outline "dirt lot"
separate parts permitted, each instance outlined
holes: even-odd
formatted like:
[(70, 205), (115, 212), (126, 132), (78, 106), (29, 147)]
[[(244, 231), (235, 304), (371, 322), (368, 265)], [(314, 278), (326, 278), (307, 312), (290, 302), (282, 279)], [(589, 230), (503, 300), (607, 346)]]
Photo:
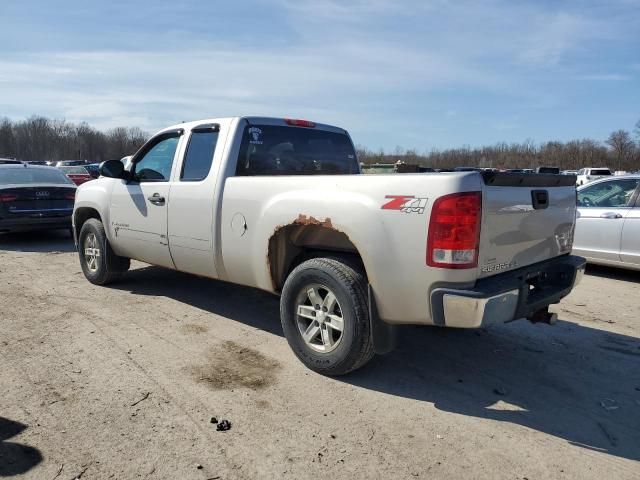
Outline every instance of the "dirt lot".
[[(94, 287), (84, 279), (70, 241), (64, 234), (0, 236), (0, 476), (37, 479), (108, 479), (349, 478), (640, 479), (640, 274), (608, 269), (592, 269), (575, 292), (556, 308), (562, 318), (555, 327), (518, 322), (488, 330), (464, 331), (411, 327), (403, 329), (397, 351), (376, 359), (362, 370), (341, 379), (324, 378), (304, 368), (289, 350), (278, 321), (278, 299), (265, 293), (135, 263), (125, 280), (109, 288)], [(231, 421), (231, 431), (218, 432), (210, 417)]]

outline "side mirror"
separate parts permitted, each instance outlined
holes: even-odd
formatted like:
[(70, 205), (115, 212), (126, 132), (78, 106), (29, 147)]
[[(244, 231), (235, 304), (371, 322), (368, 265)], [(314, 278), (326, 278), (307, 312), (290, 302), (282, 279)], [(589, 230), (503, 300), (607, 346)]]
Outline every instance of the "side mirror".
[(99, 172), (101, 176), (112, 178), (125, 179), (125, 181), (128, 177), (128, 172), (124, 170), (124, 166), (120, 160), (108, 160), (101, 163), (99, 167)]

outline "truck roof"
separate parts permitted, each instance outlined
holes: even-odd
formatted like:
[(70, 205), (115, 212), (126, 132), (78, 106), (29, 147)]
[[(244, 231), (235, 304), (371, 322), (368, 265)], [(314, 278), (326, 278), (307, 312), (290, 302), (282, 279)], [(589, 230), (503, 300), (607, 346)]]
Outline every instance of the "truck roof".
[[(234, 116), (232, 117), (225, 117), (209, 118), (186, 122), (184, 122), (161, 129), (156, 134), (166, 131), (182, 128), (192, 128), (198, 125), (210, 123), (216, 123), (221, 121), (244, 120), (251, 124), (269, 125), (284, 126), (288, 126), (285, 120), (291, 120), (286, 117), (272, 117), (250, 116)], [(331, 125), (312, 121), (314, 129), (329, 131), (342, 134), (347, 133), (344, 129)]]

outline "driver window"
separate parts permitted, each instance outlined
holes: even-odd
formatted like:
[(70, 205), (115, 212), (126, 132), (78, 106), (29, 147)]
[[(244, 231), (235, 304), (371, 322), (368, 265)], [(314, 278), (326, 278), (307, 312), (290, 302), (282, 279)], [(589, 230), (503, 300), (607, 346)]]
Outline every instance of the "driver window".
[(161, 140), (151, 147), (135, 164), (135, 177), (138, 182), (160, 182), (169, 181), (175, 154), (180, 136), (172, 136)]
[(628, 206), (630, 200), (640, 181), (637, 179), (621, 179), (619, 180), (613, 180), (590, 185), (581, 189), (578, 193), (578, 206), (583, 207), (610, 208), (616, 208)]

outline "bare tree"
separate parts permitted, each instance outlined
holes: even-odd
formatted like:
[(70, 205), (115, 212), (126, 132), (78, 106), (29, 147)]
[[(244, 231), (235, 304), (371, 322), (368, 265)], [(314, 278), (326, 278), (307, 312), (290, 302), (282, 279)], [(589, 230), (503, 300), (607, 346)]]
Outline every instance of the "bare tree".
[(144, 142), (148, 135), (137, 127), (121, 127), (111, 130), (106, 134), (95, 129), (86, 123), (74, 124), (64, 120), (50, 119), (39, 116), (34, 116), (22, 121), (14, 122), (6, 118), (0, 118), (0, 157), (17, 158), (23, 160), (57, 160), (80, 159), (96, 162), (100, 162), (107, 159), (117, 159), (135, 152)]
[(618, 167), (617, 170), (622, 170), (623, 163), (626, 163), (631, 161), (634, 155), (635, 145), (629, 133), (624, 130), (618, 130), (611, 133), (606, 142), (611, 148), (618, 163)]

